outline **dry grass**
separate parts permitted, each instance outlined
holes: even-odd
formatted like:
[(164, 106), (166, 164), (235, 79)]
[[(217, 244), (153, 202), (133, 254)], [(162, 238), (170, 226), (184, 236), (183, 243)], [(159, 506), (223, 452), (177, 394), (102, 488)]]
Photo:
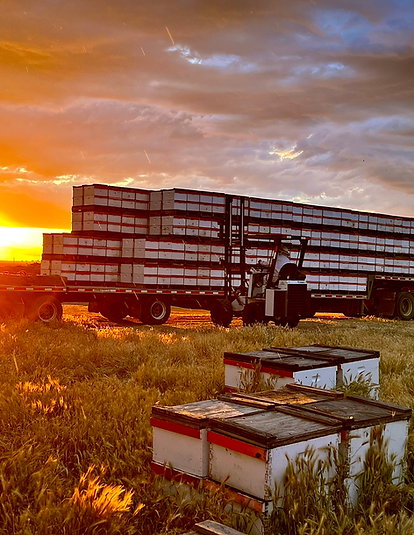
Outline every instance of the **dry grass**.
[[(209, 518), (225, 521), (223, 496), (218, 492), (201, 500), (181, 500), (180, 495), (166, 496), (160, 491), (160, 482), (150, 473), (151, 445), (150, 410), (155, 403), (176, 404), (210, 398), (222, 392), (224, 384), (223, 351), (250, 351), (271, 345), (284, 347), (307, 344), (346, 345), (381, 351), (381, 399), (414, 407), (414, 323), (374, 320), (341, 320), (323, 319), (301, 322), (296, 330), (277, 327), (235, 327), (224, 329), (208, 326), (192, 329), (169, 326), (151, 328), (137, 324), (124, 327), (100, 326), (85, 316), (69, 316), (64, 322), (48, 326), (23, 321), (0, 325), (0, 534), (47, 534), (115, 533), (134, 534), (179, 533), (190, 529), (194, 522)], [(361, 512), (354, 519), (344, 514), (338, 519), (346, 525), (341, 533), (413, 533), (410, 496), (407, 492), (400, 500), (398, 513), (382, 507), (380, 495), (375, 497), (374, 509)], [(297, 534), (334, 533), (326, 520), (317, 526), (304, 516), (294, 522)], [(408, 461), (410, 479), (414, 470), (414, 434), (410, 438)]]

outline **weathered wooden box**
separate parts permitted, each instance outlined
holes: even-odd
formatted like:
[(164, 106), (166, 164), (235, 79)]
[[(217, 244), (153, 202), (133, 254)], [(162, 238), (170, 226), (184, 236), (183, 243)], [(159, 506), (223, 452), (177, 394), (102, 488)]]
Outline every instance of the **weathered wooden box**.
[(275, 482), (281, 491), (284, 476), (288, 465), (288, 459), (294, 461), (299, 455), (304, 455), (312, 447), (318, 454), (319, 459), (326, 459), (331, 448), (338, 449), (342, 427), (339, 420), (309, 411), (302, 411), (302, 407), (278, 406), (277, 408), (259, 413), (222, 420), (212, 420), (207, 436), (210, 446), (209, 478), (217, 482), (224, 482), (231, 487), (260, 500), (271, 501), (274, 496)]
[(296, 382), (306, 385), (330, 389), (336, 386), (337, 366), (326, 358), (316, 358), (313, 354), (311, 357), (291, 354), (289, 351), (268, 349), (243, 353), (234, 353), (226, 352), (224, 356), (225, 376), (225, 391), (231, 391), (270, 388), (278, 388), (292, 382)]
[(209, 445), (207, 439), (207, 429), (212, 418), (221, 419), (256, 413), (271, 406), (267, 401), (252, 403), (248, 405), (239, 404), (229, 401), (210, 400), (174, 406), (153, 406), (151, 424), (153, 428), (153, 471), (166, 474), (164, 468), (170, 471), (171, 477), (176, 471), (198, 478), (208, 477)]

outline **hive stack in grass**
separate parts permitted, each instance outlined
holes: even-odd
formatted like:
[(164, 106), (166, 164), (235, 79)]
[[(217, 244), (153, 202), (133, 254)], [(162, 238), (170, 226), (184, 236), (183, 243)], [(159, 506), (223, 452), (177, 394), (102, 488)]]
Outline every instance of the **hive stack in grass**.
[[(411, 410), (378, 401), (295, 384), (288, 384), (280, 389), (257, 394), (232, 393), (214, 403), (228, 403), (225, 413), (216, 417), (215, 411), (205, 410), (213, 401), (203, 405), (203, 448), (182, 437), (183, 414), (196, 414), (201, 406), (196, 404), (174, 407), (153, 407), (153, 418), (157, 420), (160, 415), (169, 423), (168, 435), (160, 435), (156, 423), (154, 429), (153, 469), (168, 480), (195, 485), (199, 489), (216, 489), (221, 486), (229, 499), (233, 510), (248, 510), (251, 520), (250, 533), (265, 535), (270, 532), (270, 521), (273, 509), (281, 506), (284, 493), (290, 491), (284, 488), (284, 477), (288, 467), (308, 466), (310, 477), (318, 477), (321, 492), (328, 492), (334, 483), (344, 489), (344, 506), (352, 508), (356, 505), (360, 486), (360, 478), (373, 447), (381, 445), (385, 461), (391, 464), (393, 484), (402, 484), (404, 479), (404, 464)], [(199, 459), (202, 448), (204, 460), (208, 457), (208, 465), (196, 474), (188, 474), (179, 463), (177, 452), (189, 459)], [(235, 411), (227, 411), (231, 403)]]
[(378, 351), (358, 349), (347, 347), (334, 347), (317, 345), (288, 348), (279, 348), (273, 347), (258, 351), (243, 353), (234, 353), (228, 352), (224, 353), (225, 376), (225, 390), (229, 392), (248, 389), (252, 387), (278, 387), (288, 383), (296, 382), (304, 385), (331, 389), (357, 381), (365, 385), (372, 397), (378, 397), (379, 383), (379, 364), (380, 356)]

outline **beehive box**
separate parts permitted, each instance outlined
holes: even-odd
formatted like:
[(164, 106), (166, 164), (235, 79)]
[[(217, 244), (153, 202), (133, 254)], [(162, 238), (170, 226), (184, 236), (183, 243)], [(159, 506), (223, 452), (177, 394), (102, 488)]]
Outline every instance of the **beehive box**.
[(306, 385), (331, 389), (336, 386), (336, 365), (327, 359), (295, 355), (289, 353), (282, 350), (276, 352), (272, 349), (242, 353), (224, 353), (225, 378), (225, 391), (247, 390), (255, 383), (270, 388), (278, 388), (290, 383), (296, 382)]
[(317, 359), (326, 359), (336, 366), (336, 385), (338, 386), (344, 383), (349, 383), (353, 381), (361, 379), (371, 384), (374, 397), (378, 397), (379, 383), (379, 369), (380, 355), (379, 351), (371, 350), (359, 349), (348, 347), (335, 347), (320, 345), (313, 345), (309, 346), (302, 346), (289, 349), (283, 348), (269, 348), (271, 351), (287, 353), (294, 355), (299, 355)]
[(151, 424), (153, 428), (153, 460), (152, 467), (155, 472), (164, 473), (163, 467), (170, 469), (170, 476), (174, 475), (174, 472), (183, 473), (200, 478), (208, 477), (209, 445), (207, 439), (207, 429), (212, 418), (222, 419), (261, 412), (272, 405), (267, 402), (258, 402), (247, 405), (238, 404), (230, 401), (212, 400), (206, 400), (198, 402), (169, 407), (165, 406), (153, 406)]
[(321, 460), (325, 459), (329, 454), (329, 449), (339, 447), (342, 426), (338, 420), (294, 407), (280, 406), (275, 409), (249, 415), (220, 420), (212, 420), (207, 436), (210, 447), (209, 477), (214, 481), (221, 482), (241, 492), (263, 501), (272, 501), (276, 481), (279, 491), (283, 486), (283, 478), (288, 465), (288, 459), (294, 461), (298, 455), (304, 455), (309, 448), (314, 448)]
[(357, 396), (348, 396), (337, 399), (318, 401), (300, 406), (301, 410), (338, 419), (342, 424), (341, 443), (340, 450), (344, 458), (346, 473), (344, 482), (346, 487), (349, 505), (355, 505), (358, 497), (358, 476), (363, 470), (367, 453), (373, 440), (383, 440), (385, 449), (383, 450), (387, 460), (393, 464), (393, 482), (398, 485), (403, 482), (409, 423), (411, 416), (411, 409)]

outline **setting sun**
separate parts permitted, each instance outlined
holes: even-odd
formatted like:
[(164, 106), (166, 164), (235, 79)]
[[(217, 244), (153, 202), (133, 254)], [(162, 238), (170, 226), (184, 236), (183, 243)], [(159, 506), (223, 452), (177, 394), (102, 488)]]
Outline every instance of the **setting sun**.
[(40, 261), (42, 253), (43, 233), (58, 232), (65, 232), (65, 230), (57, 229), (33, 228), (24, 228), (0, 226), (0, 260), (17, 261)]

